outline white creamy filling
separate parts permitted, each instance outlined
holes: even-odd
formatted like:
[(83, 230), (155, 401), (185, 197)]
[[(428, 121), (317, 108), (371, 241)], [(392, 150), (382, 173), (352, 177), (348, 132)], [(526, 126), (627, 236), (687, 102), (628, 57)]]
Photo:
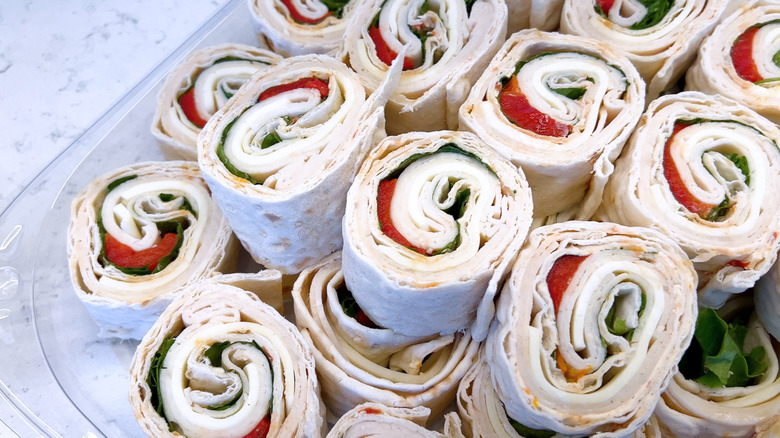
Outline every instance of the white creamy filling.
[[(475, 159), (458, 153), (438, 152), (416, 160), (405, 169), (398, 178), (390, 208), (390, 216), (396, 229), (413, 245), (430, 252), (441, 250), (460, 235), (460, 242), (453, 251), (437, 256), (436, 270), (443, 270), (464, 263), (477, 254), (481, 245), (483, 228), (492, 207), (501, 202), (501, 185), (496, 175)], [(457, 219), (445, 211), (454, 205), (458, 193), (466, 189), (470, 190), (463, 216)], [(424, 269), (408, 258), (407, 250), (400, 251), (393, 245), (386, 255), (402, 266), (413, 266), (417, 269)]]
[[(606, 41), (611, 41), (632, 52), (644, 52), (649, 47), (655, 47), (659, 41), (664, 41), (673, 37), (674, 33), (679, 32), (697, 9), (696, 0), (683, 0), (675, 3), (663, 19), (657, 24), (646, 29), (638, 30), (633, 30), (629, 27), (624, 27), (610, 21), (605, 22), (599, 14), (593, 10), (590, 21), (595, 33), (600, 36)], [(617, 0), (610, 13), (618, 7)], [(675, 41), (669, 40), (665, 46), (669, 45)], [(638, 17), (636, 21), (640, 21), (644, 14)], [(629, 21), (626, 19), (618, 19), (622, 22)], [(618, 8), (615, 13), (620, 13)]]
[[(621, 71), (609, 65), (601, 59), (578, 53), (560, 53), (542, 56), (526, 63), (517, 74), (517, 80), (530, 105), (545, 114), (565, 124), (576, 125), (581, 119), (585, 126), (577, 126), (572, 134), (584, 136), (577, 142), (584, 142), (596, 129), (600, 111), (604, 107), (608, 108), (613, 118), (625, 105), (622, 96), (626, 90), (626, 79)], [(578, 99), (570, 99), (553, 90), (567, 88), (584, 88), (586, 93)]]
[[(269, 179), (273, 174), (286, 166), (304, 159), (322, 149), (338, 126), (346, 122), (345, 116), (356, 103), (355, 91), (347, 87), (342, 88), (339, 83), (348, 83), (331, 74), (328, 97), (322, 102), (318, 90), (310, 88), (300, 88), (287, 91), (261, 101), (250, 107), (235, 120), (226, 137), (223, 145), (225, 154), (229, 162), (238, 169), (262, 181)], [(280, 138), (280, 142), (264, 149), (260, 146), (267, 135), (275, 133)], [(284, 117), (298, 118), (291, 123), (286, 122)], [(266, 185), (273, 184), (267, 180)]]
[[(317, 20), (326, 15), (329, 11), (327, 6), (323, 3), (317, 0), (290, 0), (290, 2), (297, 12), (302, 16), (310, 20)], [(277, 1), (277, 5), (287, 11), (287, 7), (280, 1)]]
[[(227, 323), (210, 323), (200, 326), (191, 326), (179, 335), (164, 360), (159, 382), (165, 414), (168, 421), (175, 424), (190, 438), (213, 436), (217, 434), (223, 437), (242, 437), (250, 431), (269, 413), (271, 398), (275, 399), (274, 412), (287, 410), (294, 396), (293, 362), (282, 340), (271, 330), (259, 324), (250, 322), (231, 322)], [(203, 354), (212, 345), (223, 341), (234, 342), (255, 342), (268, 353), (271, 363), (262, 352), (253, 347), (239, 344), (226, 348), (222, 355), (222, 369), (211, 366)], [(201, 403), (222, 402), (240, 393), (240, 398), (232, 408), (224, 411), (210, 409)], [(236, 384), (231, 387), (223, 383), (232, 381)], [(230, 395), (223, 395), (226, 390)]]
[(194, 88), (194, 97), (198, 114), (203, 120), (207, 120), (221, 107), (226, 103), (229, 98), (226, 94), (235, 94), (240, 86), (250, 78), (254, 73), (263, 68), (265, 64), (243, 60), (234, 60), (216, 63), (202, 71), (195, 81)]
[[(773, 23), (762, 26), (756, 33), (753, 42), (753, 58), (760, 76), (765, 79), (780, 78), (780, 67), (774, 63), (773, 58), (780, 50), (780, 23)], [(780, 80), (776, 82), (768, 83), (767, 86), (771, 86), (780, 84)]]
[[(669, 145), (671, 158), (685, 187), (698, 201), (717, 206), (728, 196), (731, 201), (729, 213), (725, 221), (739, 229), (753, 227), (757, 220), (763, 201), (765, 185), (754, 183), (763, 180), (769, 171), (764, 155), (758, 144), (770, 141), (752, 128), (736, 123), (725, 123), (707, 122), (688, 126), (679, 131)], [(746, 158), (748, 164), (751, 184), (747, 186), (745, 174), (726, 156), (736, 154)], [(664, 203), (670, 205), (680, 205), (668, 188), (661, 196), (665, 196)], [(684, 214), (693, 214), (682, 208)], [(663, 172), (660, 165), (658, 172)]]
[[(162, 180), (144, 181), (142, 176), (124, 183), (112, 190), (105, 198), (101, 208), (102, 222), (107, 234), (109, 234), (121, 243), (130, 247), (137, 252), (154, 246), (158, 241), (160, 234), (155, 223), (184, 217), (190, 224), (187, 231), (191, 239), (198, 241), (208, 220), (210, 197), (206, 189), (201, 185), (185, 179), (177, 180)], [(188, 201), (197, 214), (197, 220), (192, 214), (181, 208), (184, 198)], [(164, 202), (158, 196), (164, 193), (174, 195), (173, 201)]]

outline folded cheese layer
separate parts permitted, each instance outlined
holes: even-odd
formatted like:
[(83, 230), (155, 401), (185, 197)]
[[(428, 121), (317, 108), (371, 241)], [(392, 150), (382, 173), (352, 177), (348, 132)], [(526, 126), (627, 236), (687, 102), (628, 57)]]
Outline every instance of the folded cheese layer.
[[(321, 401), (311, 351), (296, 328), (275, 310), (261, 301), (257, 295), (215, 279), (193, 285), (170, 305), (137, 347), (130, 369), (130, 401), (140, 426), (149, 436), (162, 437), (185, 436), (192, 438), (217, 436), (241, 438), (264, 430), (267, 437), (306, 437), (321, 436), (324, 431), (324, 406)], [(254, 282), (264, 282), (266, 290), (273, 289), (281, 294), (281, 274), (277, 271), (262, 271)]]
[(676, 365), (692, 337), (696, 315), (696, 275), (691, 263), (681, 249), (669, 239), (650, 229), (626, 227), (608, 223), (570, 221), (565, 223), (541, 227), (531, 232), (500, 295), (494, 324), (487, 339), (485, 353), (494, 387), (510, 418), (528, 428), (549, 430), (564, 434), (580, 434), (594, 436), (624, 436), (636, 430), (648, 420), (657, 401), (676, 369)]
[(660, 98), (652, 102), (616, 164), (616, 170), (606, 187), (600, 217), (617, 223), (655, 228), (669, 236), (679, 244), (693, 261), (699, 275), (699, 295), (702, 306), (721, 306), (730, 295), (750, 288), (774, 263), (779, 246), (780, 216), (775, 213), (775, 207), (780, 201), (780, 131), (777, 126), (749, 109), (728, 99), (691, 91)]
[(780, 98), (780, 20), (780, 3), (769, 1), (749, 1), (738, 12), (724, 19), (704, 41), (699, 50), (699, 56), (686, 75), (686, 89), (702, 91), (708, 94), (719, 94), (736, 100), (761, 114), (776, 123), (780, 122), (780, 107), (776, 104)]
[(215, 273), (231, 271), (235, 265), (238, 247), (227, 221), (210, 195), (196, 163), (190, 162), (147, 162), (116, 169), (95, 179), (74, 198), (71, 208), (71, 222), (68, 235), (68, 256), (71, 279), (76, 293), (101, 328), (101, 336), (140, 339), (171, 300), (183, 287)]
[(158, 96), (156, 111), (152, 123), (152, 133), (157, 140), (165, 158), (171, 160), (197, 160), (197, 137), (209, 118), (235, 94), (242, 84), (258, 71), (280, 61), (282, 57), (269, 51), (241, 44), (226, 44), (204, 48), (192, 53), (169, 74)]
[(405, 69), (387, 107), (387, 129), (392, 135), (412, 131), (428, 131), (457, 128), (457, 111), (474, 83), (505, 39), (507, 16), (505, 0), (478, 0), (471, 2), (460, 0), (372, 0), (361, 3), (346, 32), (345, 61), (360, 75), (368, 91), (376, 89), (394, 58), (402, 56)]
[(613, 164), (644, 110), (644, 82), (627, 58), (605, 44), (588, 38), (529, 30), (514, 34), (506, 42), (477, 82), (459, 112), (461, 128), (475, 133), (525, 172), (532, 189), (535, 209), (534, 216), (541, 218), (560, 213), (560, 220), (571, 218), (589, 219), (600, 203), (603, 188), (613, 169)]
[(447, 131), (429, 133), (411, 133), (385, 139), (370, 155), (361, 168), (348, 194), (343, 230), (344, 236), (343, 269), (345, 281), (358, 303), (368, 316), (379, 325), (409, 336), (426, 336), (438, 333), (449, 334), (473, 325), (472, 334), (476, 340), (483, 339), (493, 314), (493, 298), (498, 286), (524, 239), (530, 225), (532, 212), (530, 191), (521, 171), (470, 133)]
[(309, 55), (288, 59), (254, 77), (232, 100), (213, 117), (199, 138), (199, 162), (205, 178), (237, 236), (258, 263), (293, 275), (341, 247), (341, 224), (349, 182), (367, 151), (383, 136), (383, 106), (393, 82), (385, 81), (383, 88), (367, 99), (359, 77), (341, 63), (327, 56)]
[(624, 51), (647, 83), (647, 95), (649, 100), (654, 99), (674, 85), (694, 60), (699, 44), (712, 30), (729, 7), (728, 0), (675, 0), (650, 2), (634, 0), (566, 0), (561, 17), (561, 31), (565, 33), (591, 37), (615, 48)]
[(355, 301), (352, 292), (346, 287), (341, 270), (340, 254), (336, 253), (318, 265), (303, 271), (296, 282), (292, 293), (295, 306), (296, 323), (306, 339), (313, 344), (317, 370), (326, 404), (336, 416), (344, 415), (358, 404), (370, 401), (398, 407), (425, 407), (431, 410), (431, 421), (436, 421), (441, 414), (453, 401), (458, 383), (473, 362), (478, 346), (467, 331), (453, 335), (420, 337), (406, 336), (375, 325), (366, 315)]

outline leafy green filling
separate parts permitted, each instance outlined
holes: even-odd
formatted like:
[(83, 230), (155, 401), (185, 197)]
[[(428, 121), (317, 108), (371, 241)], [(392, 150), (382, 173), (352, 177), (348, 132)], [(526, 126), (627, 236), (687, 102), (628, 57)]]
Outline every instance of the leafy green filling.
[(346, 7), (350, 0), (319, 0), (324, 4), (325, 4), (329, 11), (333, 13), (337, 18), (342, 18), (344, 8)]
[(555, 431), (536, 429), (531, 428), (519, 423), (513, 419), (509, 417), (509, 421), (512, 426), (519, 435), (526, 438), (550, 438), (556, 435)]
[(604, 18), (608, 18), (607, 14), (606, 13), (600, 5), (596, 3), (594, 7), (595, 10), (598, 14)]
[(465, 0), (465, 1), (467, 12), (470, 16), (472, 8), (476, 0)]
[(239, 116), (228, 124), (223, 132), (221, 140), (216, 152), (219, 159), (230, 173), (236, 176), (247, 180), (252, 184), (258, 185), (264, 183), (254, 178), (250, 175), (237, 169), (228, 159), (224, 151), (224, 143), (233, 125), (241, 116), (240, 114)]
[(112, 191), (117, 187), (125, 182), (135, 179), (139, 176), (136, 175), (130, 175), (115, 180), (108, 184), (106, 190), (106, 195)]
[(351, 318), (355, 318), (360, 310), (360, 308), (350, 291), (346, 287), (342, 287), (337, 290), (337, 294), (339, 302), (345, 314)]
[[(159, 222), (155, 224), (162, 235), (174, 232), (177, 234), (177, 240), (171, 251), (166, 255), (160, 258), (155, 268), (151, 270), (148, 265), (143, 267), (137, 268), (121, 267), (108, 260), (106, 253), (106, 231), (102, 219), (102, 208), (97, 210), (97, 221), (99, 233), (101, 241), (101, 248), (99, 258), (102, 266), (112, 266), (124, 273), (130, 275), (147, 275), (159, 272), (169, 265), (178, 255), (181, 246), (183, 242), (183, 232), (189, 224), (184, 225), (178, 221), (169, 221)], [(132, 175), (115, 180), (107, 185), (106, 195), (123, 183), (137, 178), (137, 175)], [(167, 194), (160, 194), (161, 200), (166, 201), (167, 197), (173, 195)], [(185, 201), (189, 208), (194, 215), (195, 213), (191, 205), (187, 202), (185, 197)], [(186, 209), (184, 204), (181, 209)]]
[(424, 157), (438, 153), (455, 153), (474, 159), (482, 165), (494, 175), (496, 175), (492, 168), (482, 161), (479, 157), (472, 153), (462, 149), (453, 143), (446, 143), (435, 151), (431, 152), (414, 154), (402, 161), (397, 168), (382, 180), (388, 180), (397, 178), (402, 172), (405, 169), (414, 162)]
[[(198, 217), (197, 213), (194, 209), (189, 201), (186, 197), (183, 197), (183, 201), (182, 205), (179, 209), (185, 210), (193, 214), (196, 218)], [(160, 193), (159, 198), (164, 202), (168, 202), (172, 201), (175, 197), (175, 195), (167, 193)]]
[(265, 136), (261, 144), (261, 149), (265, 149), (270, 147), (282, 141), (278, 134), (275, 132), (273, 132)]
[(585, 87), (579, 87), (577, 88), (552, 88), (552, 91), (563, 96), (573, 100), (578, 100), (584, 95), (587, 90)]
[[(229, 342), (231, 341), (222, 341), (224, 342), (215, 343), (205, 350), (203, 354), (209, 361), (212, 367), (222, 367), (222, 355), (225, 349), (231, 345), (238, 344), (242, 344), (251, 346), (262, 352), (270, 364), (271, 362), (266, 352), (254, 341), (249, 342), (243, 341)], [(222, 411), (227, 409), (235, 404), (241, 397), (241, 392), (235, 398), (223, 404), (208, 407), (209, 410)], [(273, 398), (272, 396), (269, 405), (269, 412), (273, 411)], [(273, 382), (273, 369), (271, 367), (272, 380)]]
[(165, 418), (160, 383), (160, 375), (163, 365), (164, 360), (169, 350), (175, 341), (175, 337), (164, 338), (158, 351), (154, 354), (150, 363), (150, 369), (146, 381), (150, 389), (150, 402), (152, 406), (159, 415)]
[(647, 9), (645, 16), (638, 22), (629, 27), (632, 30), (643, 30), (655, 26), (667, 15), (674, 3), (674, 0), (639, 0)]
[(727, 387), (743, 387), (749, 385), (764, 374), (768, 366), (765, 348), (761, 346), (755, 347), (745, 355), (744, 344), (751, 311), (746, 310), (733, 317), (728, 324), (712, 309), (704, 308), (699, 311), (693, 340), (680, 362), (679, 369), (685, 378), (712, 388)]
[[(613, 301), (613, 305), (610, 309), (605, 319), (605, 322), (610, 333), (619, 336), (623, 336), (629, 341), (631, 341), (634, 333), (634, 329), (628, 327), (626, 321), (616, 315), (616, 307)], [(641, 318), (646, 305), (646, 295), (642, 292), (640, 307), (638, 311), (638, 317)], [(602, 345), (606, 344), (605, 341), (602, 337)]]
[(745, 184), (748, 185), (750, 184), (750, 172), (748, 162), (746, 157), (734, 153), (727, 155), (727, 158), (735, 164), (741, 171), (745, 177)]
[(780, 67), (780, 50), (773, 55), (773, 56), (772, 60), (775, 65), (779, 67)]

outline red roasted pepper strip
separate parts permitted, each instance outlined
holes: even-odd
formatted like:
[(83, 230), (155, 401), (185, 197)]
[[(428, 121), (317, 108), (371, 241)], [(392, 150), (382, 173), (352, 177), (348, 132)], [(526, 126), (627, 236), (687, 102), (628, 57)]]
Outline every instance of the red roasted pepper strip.
[(135, 251), (130, 247), (121, 243), (112, 236), (106, 233), (105, 238), (105, 253), (108, 260), (115, 265), (122, 268), (141, 268), (147, 266), (151, 272), (155, 269), (160, 259), (170, 253), (176, 245), (178, 238), (177, 233), (168, 233), (164, 235), (159, 243), (149, 248), (139, 251)]
[(759, 73), (753, 57), (753, 46), (754, 38), (760, 27), (752, 27), (739, 36), (730, 51), (732, 62), (737, 73), (742, 79), (755, 83), (764, 79)]
[(266, 438), (270, 428), (270, 415), (265, 416), (255, 428), (249, 433), (242, 438)]
[(299, 23), (310, 24), (316, 24), (322, 21), (327, 17), (333, 13), (329, 11), (324, 15), (318, 18), (311, 19), (301, 14), (293, 5), (291, 0), (281, 0), (284, 5), (288, 10), (293, 20)]
[(382, 414), (383, 412), (379, 410), (374, 408), (369, 407), (367, 408), (362, 408), (360, 412), (368, 414), (376, 414), (374, 415)]
[(179, 103), (187, 119), (199, 128), (203, 128), (206, 124), (207, 120), (202, 119), (199, 114), (197, 108), (194, 95), (194, 87), (191, 87), (190, 89), (179, 97)]
[(699, 201), (688, 189), (682, 180), (678, 169), (671, 156), (671, 144), (673, 139), (678, 132), (691, 125), (683, 123), (676, 123), (673, 128), (673, 132), (665, 144), (663, 160), (664, 176), (667, 180), (672, 194), (675, 198), (681, 204), (688, 210), (704, 218), (708, 216), (712, 209), (717, 206)]
[(528, 130), (540, 135), (558, 137), (566, 137), (571, 131), (571, 126), (559, 122), (531, 106), (520, 87), (516, 76), (512, 76), (509, 81), (499, 94), (499, 103), (502, 111), (509, 120), (520, 127)]
[(548, 273), (546, 279), (550, 296), (553, 302), (556, 315), (557, 315), (562, 298), (576, 272), (581, 264), (588, 256), (565, 255), (560, 257), (554, 262), (552, 267)]
[(366, 314), (362, 309), (359, 309), (355, 317), (357, 321), (357, 322), (366, 327), (371, 328), (378, 328), (378, 327)]
[(262, 92), (257, 100), (259, 102), (282, 93), (296, 89), (303, 88), (311, 88), (319, 91), (321, 99), (325, 99), (329, 93), (329, 86), (327, 81), (313, 77), (306, 78), (303, 78), (293, 82), (272, 87)]
[[(371, 27), (369, 30), (369, 34), (376, 48), (377, 55), (382, 62), (387, 65), (390, 66), (397, 56), (397, 53), (391, 50), (381, 35), (380, 29), (377, 27)], [(404, 58), (403, 70), (410, 70), (415, 68), (413, 62), (408, 56)]]
[(605, 14), (609, 14), (610, 11), (614, 4), (614, 0), (597, 0), (597, 4)]
[(390, 213), (390, 209), (397, 181), (396, 179), (385, 180), (380, 182), (378, 189), (377, 205), (379, 220), (382, 226), (382, 232), (396, 242), (401, 245), (422, 254), (428, 255), (426, 251), (411, 244), (394, 226), (392, 220)]

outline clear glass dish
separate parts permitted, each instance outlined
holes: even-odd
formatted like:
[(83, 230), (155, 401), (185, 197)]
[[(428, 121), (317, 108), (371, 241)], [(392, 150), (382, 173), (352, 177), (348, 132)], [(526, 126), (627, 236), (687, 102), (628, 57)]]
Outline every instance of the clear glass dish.
[(14, 201), (0, 216), (0, 436), (103, 437), (119, 438), (145, 436), (137, 425), (128, 400), (128, 370), (137, 342), (101, 339), (97, 337), (97, 327), (73, 291), (67, 268), (66, 242), (71, 200), (80, 189), (97, 176), (111, 169), (135, 162), (163, 159), (150, 130), (157, 94), (169, 71), (194, 49), (226, 42), (257, 44), (245, 0), (231, 0), (172, 54), (49, 165)]

